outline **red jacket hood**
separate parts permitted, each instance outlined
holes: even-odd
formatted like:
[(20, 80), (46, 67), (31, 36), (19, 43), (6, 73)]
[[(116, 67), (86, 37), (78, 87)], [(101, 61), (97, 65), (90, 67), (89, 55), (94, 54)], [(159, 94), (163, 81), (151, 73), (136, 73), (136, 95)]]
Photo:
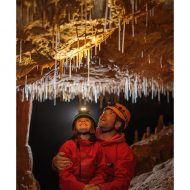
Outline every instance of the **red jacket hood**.
[(104, 145), (109, 145), (113, 143), (125, 142), (126, 141), (125, 136), (123, 133), (121, 134), (118, 133), (115, 135), (110, 139), (106, 141), (102, 139), (101, 131), (99, 127), (97, 127), (96, 130), (96, 138), (101, 141), (101, 144)]

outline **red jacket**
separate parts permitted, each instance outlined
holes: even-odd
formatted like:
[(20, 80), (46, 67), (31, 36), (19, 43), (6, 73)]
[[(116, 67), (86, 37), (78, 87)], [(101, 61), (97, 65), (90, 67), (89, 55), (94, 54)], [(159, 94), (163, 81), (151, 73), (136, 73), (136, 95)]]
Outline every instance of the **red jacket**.
[(104, 155), (103, 155), (100, 143), (96, 142), (92, 142), (88, 140), (84, 140), (80, 139), (79, 141), (80, 145), (80, 152), (75, 141), (76, 140), (69, 140), (64, 143), (60, 148), (60, 152), (64, 152), (66, 155), (66, 157), (70, 158), (72, 162), (72, 165), (65, 169), (59, 172), (60, 180), (60, 189), (63, 190), (82, 190), (85, 184), (91, 183), (98, 184), (103, 183), (104, 181), (104, 174), (105, 166)]
[(103, 151), (105, 155), (106, 163), (106, 174), (105, 183), (100, 185), (103, 190), (128, 190), (130, 183), (131, 180), (134, 174), (135, 165), (135, 161), (134, 156), (132, 151), (125, 141), (125, 139), (124, 134), (116, 134), (113, 138), (108, 141), (105, 141), (101, 140), (101, 133), (100, 135), (99, 130), (97, 127), (96, 135), (97, 133), (97, 138), (99, 138), (102, 146)]

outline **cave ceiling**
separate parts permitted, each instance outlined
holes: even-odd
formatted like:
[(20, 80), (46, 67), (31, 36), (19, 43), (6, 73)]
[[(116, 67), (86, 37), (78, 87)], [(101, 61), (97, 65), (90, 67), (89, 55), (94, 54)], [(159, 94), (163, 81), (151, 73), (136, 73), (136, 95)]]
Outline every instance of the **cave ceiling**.
[(41, 101), (59, 98), (64, 101), (69, 101), (73, 99), (77, 96), (81, 98), (96, 102), (106, 94), (114, 94), (118, 97), (122, 91), (126, 100), (132, 99), (132, 103), (136, 102), (137, 98), (150, 95), (154, 98), (160, 99), (161, 94), (169, 96), (173, 91), (173, 77), (174, 69), (173, 46), (173, 0), (77, 0), (17, 0), (17, 33), (16, 40), (17, 44), (16, 53), (16, 65), (17, 91), (22, 91), (23, 99), (27, 100), (30, 95), (34, 99)]

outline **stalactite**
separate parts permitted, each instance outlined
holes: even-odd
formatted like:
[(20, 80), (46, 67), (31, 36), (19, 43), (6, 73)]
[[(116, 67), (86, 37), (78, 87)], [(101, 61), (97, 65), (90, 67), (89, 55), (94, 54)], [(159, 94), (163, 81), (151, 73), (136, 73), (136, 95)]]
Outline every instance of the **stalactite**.
[(89, 20), (92, 20), (92, 9), (90, 9), (89, 14)]
[(55, 60), (55, 64), (54, 73), (54, 89), (53, 87), (54, 91), (54, 107), (56, 104), (56, 72), (57, 68), (56, 70), (57, 66), (57, 60)]
[(97, 46), (95, 44), (95, 55), (97, 55)]
[(22, 90), (22, 102), (24, 102), (24, 87)]
[(144, 57), (144, 53), (142, 49), (141, 54), (141, 58), (143, 58)]
[(81, 20), (83, 20), (83, 2), (81, 5)]
[(68, 14), (68, 20), (70, 23), (71, 19), (71, 11), (69, 9)]
[(19, 63), (22, 63), (22, 40), (20, 40), (20, 52)]
[(135, 8), (134, 4), (134, 0), (130, 0), (131, 4), (131, 9), (133, 15), (134, 13), (134, 8)]
[(162, 55), (160, 58), (160, 66), (162, 70)]
[(160, 102), (160, 89), (158, 89), (158, 102)]
[(168, 89), (166, 89), (167, 91), (167, 103), (169, 103), (169, 93)]
[(25, 77), (25, 85), (24, 89), (26, 100), (27, 102), (28, 100), (28, 91), (27, 78), (27, 74)]
[(26, 11), (26, 24), (29, 24), (29, 8), (30, 8), (27, 4)]
[(119, 16), (119, 21), (118, 34), (118, 48), (119, 52), (121, 49), (120, 45), (121, 46), (120, 44), (121, 38), (120, 39), (121, 27), (121, 21)]
[(125, 34), (125, 21), (123, 21), (123, 31), (122, 44), (122, 55), (124, 52), (124, 48)]
[(87, 1), (85, 1), (85, 21), (87, 21)]
[(90, 48), (90, 60), (92, 60), (93, 54), (92, 56), (93, 48)]
[(128, 78), (126, 78), (125, 83), (125, 97), (127, 100), (127, 102), (129, 97), (128, 96), (128, 89), (129, 91), (128, 87), (129, 89), (128, 84)]
[(69, 58), (69, 78), (71, 78), (71, 68), (72, 70), (71, 65), (71, 58)]
[(151, 83), (152, 95), (152, 100), (154, 97), (154, 90), (153, 77), (151, 82), (153, 83)]
[(106, 0), (106, 6), (105, 13), (105, 17), (104, 30), (105, 32), (107, 29), (107, 23), (108, 9), (108, 5)]
[(152, 16), (154, 16), (154, 6), (152, 9)]
[(101, 42), (99, 45), (99, 51), (101, 51)]
[(139, 10), (138, 9), (138, 1), (136, 0), (135, 7), (135, 11)]
[(146, 2), (146, 27), (148, 27), (148, 6)]
[(110, 13), (109, 16), (109, 29), (113, 28), (112, 27), (112, 20), (111, 22), (112, 18), (111, 7), (109, 13)]
[(87, 78), (89, 84), (90, 69), (90, 50), (88, 48), (87, 55), (88, 57), (87, 58), (88, 72), (88, 80)]
[(148, 56), (148, 63), (150, 64), (151, 63), (150, 56), (149, 54)]
[(137, 87), (138, 89), (137, 84), (137, 76), (135, 76), (134, 87), (134, 101), (136, 104), (137, 96)]
[(134, 21), (132, 21), (132, 37), (134, 37), (135, 36), (134, 31)]

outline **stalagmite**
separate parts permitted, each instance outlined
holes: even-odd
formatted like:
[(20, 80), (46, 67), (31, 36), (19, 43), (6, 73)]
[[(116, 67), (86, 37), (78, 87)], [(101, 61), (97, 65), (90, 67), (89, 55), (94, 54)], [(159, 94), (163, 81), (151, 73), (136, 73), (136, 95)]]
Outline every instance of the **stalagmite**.
[(151, 133), (149, 125), (146, 129), (146, 136), (147, 138), (150, 137)]
[(136, 129), (134, 133), (134, 143), (138, 142), (139, 140), (138, 134), (138, 130)]
[(157, 128), (157, 132), (161, 131), (163, 129), (164, 123), (164, 116), (162, 115), (160, 115), (158, 121), (156, 128)]
[(146, 138), (146, 133), (144, 133), (142, 139), (143, 140), (147, 139)]

